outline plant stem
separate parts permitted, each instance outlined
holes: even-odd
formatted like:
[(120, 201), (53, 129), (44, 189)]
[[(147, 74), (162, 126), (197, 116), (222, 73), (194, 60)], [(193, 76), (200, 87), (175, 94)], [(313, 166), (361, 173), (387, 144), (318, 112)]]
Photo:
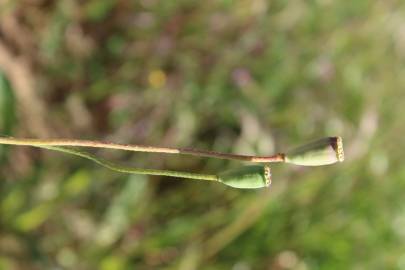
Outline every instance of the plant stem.
[(219, 181), (218, 177), (217, 175), (201, 174), (192, 173), (166, 170), (148, 169), (135, 168), (118, 165), (108, 161), (99, 158), (91, 154), (86, 152), (64, 147), (52, 146), (34, 146), (38, 147), (62, 152), (82, 157), (93, 161), (100, 165), (105, 167), (114, 171), (126, 173), (137, 174), (150, 175), (165, 176), (181, 178), (193, 179), (198, 180)]
[(84, 140), (68, 139), (27, 139), (8, 137), (0, 137), (0, 144), (36, 146), (38, 147), (49, 146), (76, 146), (81, 147), (104, 148), (138, 152), (159, 153), (174, 154), (189, 155), (201, 157), (205, 157), (222, 159), (262, 163), (284, 162), (284, 154), (276, 154), (272, 156), (259, 156), (243, 155), (226, 153), (188, 148), (179, 148), (161, 147), (138, 145), (121, 144), (108, 142)]

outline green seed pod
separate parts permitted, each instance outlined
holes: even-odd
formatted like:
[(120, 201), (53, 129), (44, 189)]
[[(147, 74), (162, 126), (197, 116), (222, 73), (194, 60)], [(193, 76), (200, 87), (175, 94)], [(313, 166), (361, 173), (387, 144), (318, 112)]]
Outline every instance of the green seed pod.
[(239, 168), (227, 171), (218, 175), (219, 181), (228, 186), (236, 188), (247, 189), (253, 189), (258, 188), (269, 187), (271, 183), (271, 171), (269, 166), (265, 165), (266, 166), (246, 166)]
[(307, 144), (290, 151), (284, 156), (285, 162), (294, 164), (298, 165), (311, 166), (318, 166), (332, 164), (338, 162), (342, 162), (344, 159), (343, 145), (341, 137), (327, 137)]

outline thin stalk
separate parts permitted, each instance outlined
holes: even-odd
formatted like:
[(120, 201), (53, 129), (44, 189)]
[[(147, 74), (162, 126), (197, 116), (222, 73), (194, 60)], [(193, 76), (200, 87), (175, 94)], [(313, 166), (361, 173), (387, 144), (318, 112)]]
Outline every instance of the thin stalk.
[(122, 166), (99, 158), (91, 154), (86, 152), (64, 147), (52, 146), (34, 146), (37, 147), (53, 150), (70, 154), (82, 157), (92, 161), (111, 170), (119, 172), (134, 174), (152, 175), (159, 176), (167, 176), (171, 177), (184, 178), (198, 180), (219, 181), (218, 177), (217, 175), (201, 174), (192, 173), (176, 171), (165, 170), (149, 169), (145, 169)]
[(48, 146), (68, 146), (83, 147), (100, 148), (121, 150), (139, 152), (157, 153), (174, 154), (189, 155), (201, 157), (216, 158), (221, 159), (242, 161), (260, 163), (266, 163), (285, 162), (284, 154), (277, 154), (270, 156), (255, 156), (234, 154), (188, 148), (182, 148), (160, 147), (140, 145), (121, 144), (108, 142), (84, 140), (68, 139), (27, 139), (8, 137), (0, 137), (0, 144), (35, 146), (39, 147)]

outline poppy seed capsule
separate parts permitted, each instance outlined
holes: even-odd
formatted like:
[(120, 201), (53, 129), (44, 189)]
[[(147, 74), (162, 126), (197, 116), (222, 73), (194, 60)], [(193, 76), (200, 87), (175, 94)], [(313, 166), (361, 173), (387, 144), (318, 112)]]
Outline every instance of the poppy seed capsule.
[(328, 137), (321, 139), (317, 140), (297, 148), (285, 154), (285, 162), (298, 165), (311, 166), (318, 166), (332, 164), (338, 162), (342, 162), (344, 159), (344, 155), (342, 139), (341, 137)]
[(218, 175), (219, 181), (228, 186), (236, 188), (245, 189), (253, 189), (258, 188), (269, 187), (271, 183), (271, 171), (269, 166), (265, 165), (266, 166), (246, 166), (239, 168), (227, 171)]

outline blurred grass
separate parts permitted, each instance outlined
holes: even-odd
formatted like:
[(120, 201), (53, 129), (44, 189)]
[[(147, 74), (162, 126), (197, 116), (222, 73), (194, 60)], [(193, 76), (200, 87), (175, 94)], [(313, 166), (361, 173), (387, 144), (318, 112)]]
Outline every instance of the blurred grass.
[[(10, 135), (12, 131), (15, 120), (16, 109), (15, 108), (15, 99), (12, 90), (8, 81), (5, 77), (4, 74), (0, 73), (0, 103), (1, 113), (0, 124), (1, 130), (3, 135)], [(0, 149), (0, 161), (4, 163), (5, 155), (5, 149), (4, 147)]]
[[(232, 152), (266, 154), (280, 151), (310, 139), (330, 135), (342, 135), (344, 140), (347, 161), (336, 166), (312, 168), (279, 165), (273, 167), (273, 184), (270, 190), (250, 191), (230, 189), (221, 185), (184, 181), (166, 178), (119, 175), (82, 160), (61, 154), (19, 147), (0, 147), (0, 269), (276, 269), (405, 269), (405, 209), (402, 192), (405, 187), (405, 171), (402, 164), (403, 150), (405, 146), (403, 121), (405, 73), (405, 11), (403, 1), (278, 1), (127, 1), (7, 1), (0, 1), (0, 45), (20, 64), (20, 59), (36, 82), (28, 95), (46, 103), (44, 118), (49, 137), (63, 137), (101, 139), (127, 143), (194, 147)], [(15, 65), (0, 65), (0, 131), (2, 135), (36, 137), (39, 133), (27, 127), (37, 124), (26, 117), (37, 110), (20, 101), (27, 93), (19, 88), (25, 77), (8, 76)], [(201, 172), (214, 172), (239, 165), (223, 161), (99, 151), (99, 155), (137, 166)]]

